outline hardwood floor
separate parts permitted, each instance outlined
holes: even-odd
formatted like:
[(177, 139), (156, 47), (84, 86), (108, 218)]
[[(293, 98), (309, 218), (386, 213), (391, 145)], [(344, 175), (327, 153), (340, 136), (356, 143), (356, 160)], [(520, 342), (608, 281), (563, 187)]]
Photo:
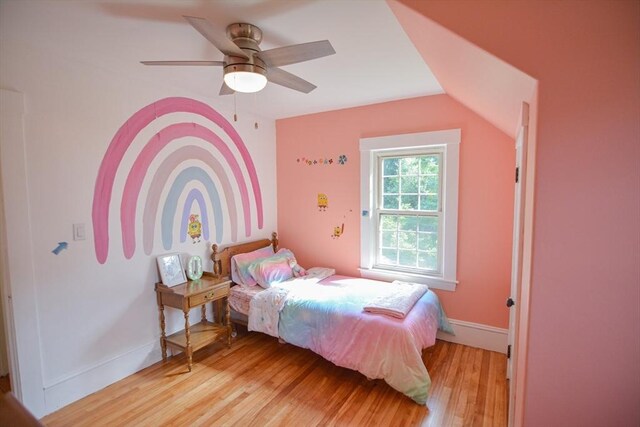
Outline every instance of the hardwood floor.
[(5, 376), (0, 377), (0, 393), (6, 393), (11, 391), (11, 386), (10, 382), (9, 375), (5, 375)]
[(246, 333), (235, 339), (231, 349), (217, 343), (195, 353), (192, 373), (187, 372), (183, 355), (158, 363), (43, 418), (42, 422), (48, 426), (157, 426), (161, 425), (194, 426), (230, 425), (251, 426), (303, 425), (308, 426), (387, 425), (410, 426), (506, 426), (508, 391), (505, 377), (506, 357), (502, 354), (441, 341), (422, 354), (432, 379), (432, 386), (426, 407), (418, 405), (380, 380), (370, 381), (357, 372), (338, 367), (307, 350), (280, 343), (274, 338), (258, 333)]

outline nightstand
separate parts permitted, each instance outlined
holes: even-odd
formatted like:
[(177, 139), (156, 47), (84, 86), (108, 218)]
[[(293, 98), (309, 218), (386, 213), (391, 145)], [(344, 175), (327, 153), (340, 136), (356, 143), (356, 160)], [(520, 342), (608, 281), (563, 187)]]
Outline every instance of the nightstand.
[[(163, 361), (167, 360), (167, 346), (181, 350), (186, 354), (189, 372), (192, 367), (192, 356), (194, 352), (220, 339), (226, 338), (228, 347), (231, 347), (231, 332), (230, 311), (228, 303), (228, 298), (231, 281), (228, 277), (217, 277), (210, 273), (205, 273), (201, 279), (170, 287), (157, 282), (155, 287), (157, 299), (161, 332), (161, 345)], [(185, 320), (185, 329), (166, 337), (164, 310), (165, 306), (182, 310)], [(201, 321), (193, 326), (189, 322), (189, 311), (196, 307), (201, 307)], [(209, 302), (216, 303), (215, 318), (213, 322), (206, 319), (206, 306)]]

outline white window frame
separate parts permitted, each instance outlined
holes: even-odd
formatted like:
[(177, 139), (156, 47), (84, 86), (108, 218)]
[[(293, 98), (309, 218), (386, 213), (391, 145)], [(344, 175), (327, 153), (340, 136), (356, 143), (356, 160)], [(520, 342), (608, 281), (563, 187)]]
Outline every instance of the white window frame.
[[(360, 271), (363, 277), (381, 280), (401, 280), (427, 284), (433, 288), (454, 291), (457, 284), (457, 243), (459, 164), (459, 147), (461, 140), (461, 129), (448, 130), (360, 139), (361, 169), (361, 209), (362, 213), (361, 232), (361, 264)], [(441, 227), (442, 249), (442, 269), (439, 274), (420, 274), (388, 268), (380, 268), (375, 265), (378, 235), (376, 209), (375, 205), (378, 195), (378, 187), (381, 181), (378, 175), (378, 161), (380, 155), (397, 154), (414, 154), (435, 149), (442, 149), (442, 163), (441, 204), (443, 211)]]

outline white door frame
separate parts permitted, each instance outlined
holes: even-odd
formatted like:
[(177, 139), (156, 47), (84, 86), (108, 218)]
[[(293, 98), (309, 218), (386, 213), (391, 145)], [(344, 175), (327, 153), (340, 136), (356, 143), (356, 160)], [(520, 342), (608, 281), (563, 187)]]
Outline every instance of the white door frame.
[(525, 196), (527, 169), (527, 158), (529, 127), (529, 105), (523, 101), (521, 113), (521, 119), (516, 138), (516, 163), (514, 199), (514, 216), (513, 235), (512, 268), (510, 298), (513, 304), (509, 309), (509, 326), (508, 341), (510, 357), (507, 361), (507, 377), (509, 379), (508, 426), (514, 426), (514, 417), (517, 377), (515, 368), (518, 363), (518, 355), (520, 312), (520, 302), (523, 271), (522, 272), (523, 260), (524, 234)]
[(43, 374), (34, 263), (27, 174), (26, 144), (24, 124), (25, 108), (24, 94), (0, 88), (0, 167), (4, 215), (0, 245), (0, 265), (2, 272), (3, 298), (2, 302), (5, 314), (10, 373), (13, 393), (33, 414), (36, 418), (41, 418), (46, 412), (43, 382)]

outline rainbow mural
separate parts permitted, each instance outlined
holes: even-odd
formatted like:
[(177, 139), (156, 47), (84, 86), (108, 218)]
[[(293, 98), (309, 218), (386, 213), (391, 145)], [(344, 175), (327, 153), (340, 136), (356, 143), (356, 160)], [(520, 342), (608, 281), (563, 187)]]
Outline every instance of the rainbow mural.
[[(223, 116), (206, 104), (189, 98), (173, 97), (160, 100), (146, 106), (130, 117), (118, 130), (112, 139), (100, 165), (94, 191), (92, 217), (96, 257), (99, 263), (105, 264), (109, 249), (109, 212), (115, 179), (124, 156), (139, 133), (158, 118), (171, 113), (192, 113), (208, 119), (227, 135), (241, 156), (237, 160), (230, 148), (213, 130), (200, 124), (184, 122), (170, 124), (153, 135), (136, 157), (127, 175), (120, 203), (120, 217), (123, 251), (128, 260), (134, 255), (136, 247), (136, 212), (142, 186), (149, 173), (151, 164), (161, 152), (169, 152), (151, 178), (149, 190), (145, 197), (142, 221), (143, 246), (145, 254), (150, 255), (153, 249), (157, 212), (161, 208), (161, 220), (162, 242), (164, 249), (169, 250), (173, 244), (173, 224), (180, 197), (188, 189), (191, 182), (199, 182), (204, 188), (213, 210), (212, 215), (208, 213), (203, 192), (194, 188), (190, 189), (180, 213), (181, 217), (180, 242), (186, 241), (186, 226), (192, 205), (197, 202), (201, 215), (204, 240), (208, 240), (213, 220), (216, 242), (222, 242), (224, 227), (222, 206), (228, 212), (232, 242), (237, 241), (240, 227), (236, 202), (231, 179), (238, 186), (240, 199), (243, 229), (246, 237), (251, 235), (251, 208), (249, 190), (243, 171), (248, 175), (256, 208), (257, 224), (259, 229), (263, 228), (263, 209), (261, 192), (254, 164), (245, 144), (234, 128)], [(217, 177), (221, 188), (217, 187), (207, 170), (197, 166), (190, 166), (179, 172), (170, 184), (169, 179), (185, 160), (196, 159), (204, 163)], [(193, 144), (172, 150), (173, 142), (183, 137), (192, 137), (207, 143), (209, 150)], [(169, 191), (161, 207), (162, 190), (168, 187)], [(231, 176), (227, 176), (223, 162), (231, 172)], [(225, 202), (220, 201), (220, 192), (223, 196)]]

